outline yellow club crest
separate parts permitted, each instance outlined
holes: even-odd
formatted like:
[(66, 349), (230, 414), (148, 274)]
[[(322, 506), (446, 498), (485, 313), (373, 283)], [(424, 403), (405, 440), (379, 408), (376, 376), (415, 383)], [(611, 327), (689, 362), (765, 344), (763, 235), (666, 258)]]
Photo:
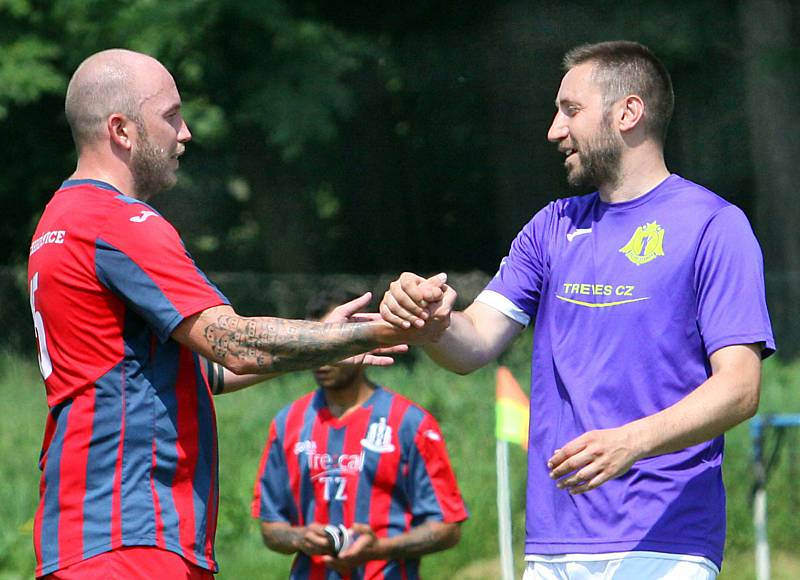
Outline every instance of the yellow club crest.
[(654, 221), (646, 224), (637, 228), (633, 235), (626, 245), (622, 247), (619, 251), (625, 254), (628, 259), (638, 266), (649, 262), (660, 256), (664, 255), (663, 247), (664, 229)]

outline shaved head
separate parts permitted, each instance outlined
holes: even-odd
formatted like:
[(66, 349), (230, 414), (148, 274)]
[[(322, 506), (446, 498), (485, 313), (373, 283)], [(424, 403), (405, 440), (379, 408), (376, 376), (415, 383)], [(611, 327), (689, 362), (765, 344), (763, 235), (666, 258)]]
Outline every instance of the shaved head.
[(140, 111), (142, 103), (147, 97), (148, 78), (152, 72), (159, 69), (168, 74), (166, 70), (156, 59), (140, 53), (121, 49), (111, 49), (94, 54), (82, 62), (73, 75), (68, 86), (65, 104), (65, 112), (76, 147), (79, 151), (86, 145), (93, 142), (103, 135), (108, 117), (114, 113), (121, 113), (139, 124), (141, 118)]

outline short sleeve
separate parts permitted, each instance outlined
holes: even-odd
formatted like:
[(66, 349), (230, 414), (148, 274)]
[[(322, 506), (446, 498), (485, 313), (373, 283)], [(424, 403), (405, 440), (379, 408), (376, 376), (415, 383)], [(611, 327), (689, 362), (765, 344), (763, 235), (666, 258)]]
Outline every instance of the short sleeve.
[(447, 522), (458, 522), (467, 519), (468, 514), (449, 460), (444, 439), (438, 424), (432, 416), (426, 414), (420, 423), (414, 438), (414, 444), (409, 455), (409, 465), (406, 488), (409, 496), (409, 505), (412, 516), (412, 525), (418, 525), (427, 520), (432, 519)]
[(119, 208), (111, 215), (95, 241), (95, 267), (99, 280), (148, 323), (162, 341), (166, 341), (172, 332), (183, 319), (211, 307), (229, 303), (225, 297), (196, 266), (175, 229), (161, 216), (142, 203), (129, 203)]
[(546, 232), (549, 228), (554, 204), (550, 204), (539, 212), (534, 217), (519, 233), (513, 242), (508, 255), (502, 259), (497, 273), (475, 300), (494, 308), (515, 321), (527, 326), (535, 316), (541, 295), (546, 265), (545, 247)]
[(707, 223), (700, 240), (695, 260), (695, 289), (697, 298), (698, 324), (708, 356), (723, 347), (739, 344), (764, 343), (763, 357), (769, 356), (776, 349), (766, 303), (762, 253), (746, 216), (736, 206), (726, 206), (715, 213)]
[(297, 507), (289, 485), (290, 480), (282, 442), (278, 434), (275, 421), (270, 424), (269, 436), (262, 457), (258, 476), (256, 480), (251, 510), (252, 516), (263, 521), (280, 522), (286, 522), (296, 526), (299, 521)]

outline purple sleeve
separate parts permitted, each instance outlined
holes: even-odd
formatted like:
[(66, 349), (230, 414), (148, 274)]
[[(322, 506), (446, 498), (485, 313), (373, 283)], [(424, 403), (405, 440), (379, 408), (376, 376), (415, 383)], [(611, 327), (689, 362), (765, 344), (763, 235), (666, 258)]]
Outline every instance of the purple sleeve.
[(521, 324), (527, 325), (535, 315), (539, 303), (546, 264), (546, 233), (549, 229), (554, 204), (550, 204), (535, 215), (533, 219), (522, 229), (512, 243), (509, 253), (501, 262), (497, 273), (477, 299), (494, 307)]
[(762, 355), (764, 359), (775, 351), (775, 345), (766, 304), (762, 253), (748, 221), (743, 212), (734, 206), (726, 206), (715, 213), (707, 223), (699, 244), (695, 260), (695, 284), (697, 300), (698, 324), (708, 356), (722, 347), (740, 344), (764, 343)]

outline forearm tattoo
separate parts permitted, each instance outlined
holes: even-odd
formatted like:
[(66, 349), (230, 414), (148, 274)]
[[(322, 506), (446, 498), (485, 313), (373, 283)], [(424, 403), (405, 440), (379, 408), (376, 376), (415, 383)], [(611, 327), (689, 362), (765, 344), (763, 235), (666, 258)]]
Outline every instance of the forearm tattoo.
[(324, 323), (274, 318), (246, 318), (228, 315), (218, 315), (215, 319), (204, 321), (204, 336), (219, 361), (239, 360), (255, 373), (290, 371), (314, 368), (326, 363), (332, 363), (347, 357), (370, 350), (378, 346), (377, 341), (369, 336), (369, 323)]
[(439, 551), (450, 547), (449, 537), (449, 533), (448, 529), (441, 526), (437, 526), (426, 523), (414, 528), (407, 533), (397, 537), (392, 550), (392, 559), (414, 559), (430, 553)]
[(296, 527), (273, 526), (269, 528), (262, 528), (262, 537), (266, 546), (273, 550), (288, 554), (298, 552), (304, 529)]

